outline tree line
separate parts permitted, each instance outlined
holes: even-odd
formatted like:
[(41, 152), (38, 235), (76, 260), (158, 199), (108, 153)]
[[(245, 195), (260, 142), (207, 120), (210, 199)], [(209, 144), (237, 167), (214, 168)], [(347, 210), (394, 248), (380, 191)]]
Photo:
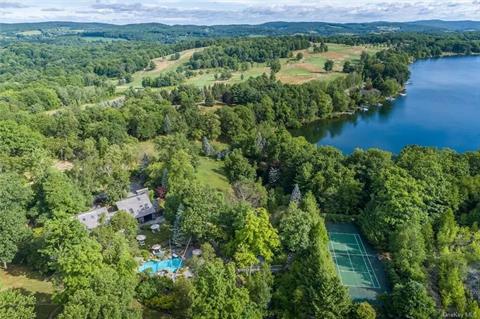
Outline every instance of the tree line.
[[(286, 129), (314, 119), (352, 110), (359, 104), (369, 102), (369, 94), (378, 94), (381, 98), (395, 94), (408, 78), (408, 64), (413, 54), (400, 48), (391, 48), (372, 55), (364, 54), (347, 77), (329, 83), (313, 82), (300, 85), (285, 85), (266, 75), (234, 85), (217, 84), (207, 88), (179, 85), (169, 90), (128, 90), (124, 99), (112, 107), (101, 105), (84, 108), (67, 108), (51, 114), (35, 112), (15, 105), (14, 99), (2, 99), (0, 122), (0, 261), (4, 265), (21, 264), (54, 279), (54, 302), (60, 306), (58, 318), (141, 318), (136, 302), (177, 318), (404, 318), (432, 318), (457, 314), (479, 317), (475, 282), (468, 277), (480, 258), (480, 239), (478, 228), (480, 209), (480, 155), (478, 151), (459, 154), (451, 150), (410, 146), (395, 155), (378, 149), (358, 150), (347, 156), (332, 147), (316, 147), (301, 137), (293, 137)], [(163, 206), (167, 231), (174, 247), (182, 247), (189, 241), (203, 249), (203, 255), (188, 261), (195, 278), (178, 280), (138, 274), (136, 258), (147, 254), (137, 246), (138, 223), (127, 213), (119, 213), (108, 223), (90, 233), (72, 216), (96, 203), (107, 204), (122, 198), (128, 191), (132, 177), (143, 180)], [(383, 254), (392, 288), (378, 304), (352, 302), (337, 276), (329, 250), (325, 220), (355, 220), (367, 239)], [(10, 289), (0, 292), (0, 317), (17, 318), (33, 317), (34, 298)], [(199, 161), (207, 157), (219, 161), (231, 188), (229, 196), (198, 179)], [(36, 60), (44, 61), (41, 52), (20, 49), (25, 69), (31, 53), (39, 81), (59, 83), (58, 73), (48, 79), (49, 66), (43, 69)], [(140, 140), (154, 144), (155, 154), (137, 159)], [(1, 85), (9, 86), (12, 94), (19, 94), (12, 70)], [(96, 74), (91, 60), (89, 66), (78, 66), (79, 74)], [(226, 104), (214, 111), (203, 105), (208, 101), (221, 101)], [(69, 161), (71, 168), (59, 170), (59, 160)], [(278, 273), (271, 273), (271, 265), (281, 266)], [(107, 44), (119, 49), (123, 44)], [(55, 62), (61, 70), (63, 61)]]

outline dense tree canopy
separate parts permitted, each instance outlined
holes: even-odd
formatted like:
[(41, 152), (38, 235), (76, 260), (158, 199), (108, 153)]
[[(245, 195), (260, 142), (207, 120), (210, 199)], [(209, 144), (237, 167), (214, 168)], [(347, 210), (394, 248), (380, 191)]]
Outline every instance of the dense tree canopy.
[[(396, 155), (377, 149), (357, 150), (347, 155), (332, 147), (316, 147), (302, 137), (293, 137), (287, 129), (299, 127), (305, 123), (357, 111), (361, 105), (379, 103), (398, 94), (409, 78), (409, 63), (417, 58), (439, 56), (444, 53), (471, 54), (480, 52), (479, 33), (427, 34), (392, 32), (324, 37), (319, 35), (222, 38), (184, 40), (221, 32), (214, 26), (209, 32), (192, 26), (167, 36), (157, 25), (139, 31), (135, 26), (108, 27), (102, 32), (87, 24), (83, 34), (60, 34), (61, 28), (42, 30), (37, 38), (18, 35), (8, 26), (0, 41), (0, 263), (11, 268), (19, 264), (49, 277), (54, 284), (53, 302), (59, 305), (59, 318), (141, 318), (137, 301), (163, 315), (178, 318), (376, 318), (430, 318), (456, 315), (478, 317), (478, 282), (474, 281), (480, 259), (480, 153), (409, 146)], [(89, 232), (73, 215), (99, 205), (108, 207), (140, 185), (154, 189), (154, 202), (166, 219), (159, 235), (163, 247), (172, 247), (172, 252), (189, 247), (202, 248), (202, 256), (184, 260), (194, 278), (183, 278), (179, 271), (174, 279), (137, 273), (140, 259), (147, 259), (149, 247), (139, 247), (135, 238), (139, 231), (138, 221), (127, 212), (119, 212), (101, 226)], [(326, 221), (353, 221), (383, 258), (392, 288), (375, 308), (367, 303), (352, 303), (337, 274), (329, 252)], [(276, 78), (284, 60), (306, 60), (309, 55), (329, 51), (329, 43), (376, 46), (374, 54), (363, 53), (359, 60), (340, 65), (331, 59), (325, 63), (325, 71), (339, 73), (337, 79), (286, 85)], [(32, 318), (35, 299), (6, 288), (0, 292), (0, 318)], [(142, 88), (120, 90), (114, 83), (142, 82), (134, 72), (152, 71), (156, 67), (153, 58), (162, 58), (165, 63), (179, 63), (181, 67), (143, 79)], [(186, 84), (189, 76), (214, 71), (216, 82), (204, 88)], [(272, 73), (246, 79), (232, 77), (259, 64), (270, 67)], [(127, 41), (84, 41), (83, 36), (109, 36)], [(173, 44), (134, 40), (160, 38)], [(185, 59), (182, 50), (195, 49), (191, 56)], [(222, 34), (238, 33), (227, 26)], [(267, 35), (276, 34), (277, 26), (272, 26)]]

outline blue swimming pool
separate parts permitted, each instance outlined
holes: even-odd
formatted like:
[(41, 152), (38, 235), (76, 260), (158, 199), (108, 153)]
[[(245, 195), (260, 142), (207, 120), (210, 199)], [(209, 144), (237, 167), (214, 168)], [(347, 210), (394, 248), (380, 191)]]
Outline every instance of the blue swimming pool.
[(139, 268), (139, 272), (144, 272), (148, 270), (146, 269), (150, 269), (151, 272), (155, 273), (160, 271), (165, 270), (172, 272), (176, 272), (179, 268), (181, 268), (182, 263), (182, 259), (180, 258), (171, 258), (171, 259), (159, 261), (160, 260), (150, 260), (142, 264)]

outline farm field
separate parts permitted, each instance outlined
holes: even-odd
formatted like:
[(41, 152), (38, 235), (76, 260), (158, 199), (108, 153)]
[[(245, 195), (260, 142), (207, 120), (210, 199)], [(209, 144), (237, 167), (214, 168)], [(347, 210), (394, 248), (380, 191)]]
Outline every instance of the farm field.
[[(284, 83), (293, 84), (299, 84), (314, 80), (331, 80), (343, 76), (342, 69), (344, 61), (350, 61), (354, 62), (359, 59), (362, 52), (374, 53), (379, 50), (378, 48), (363, 46), (351, 46), (339, 44), (328, 43), (329, 51), (322, 53), (313, 53), (313, 47), (305, 50), (295, 51), (294, 56), (301, 51), (305, 57), (300, 61), (285, 58), (280, 60), (282, 67), (280, 71), (276, 74), (277, 78)], [(232, 77), (227, 80), (215, 80), (215, 75), (220, 73), (222, 69), (206, 69), (198, 71), (196, 75), (186, 80), (185, 83), (199, 87), (209, 86), (215, 83), (224, 83), (233, 84), (241, 82), (253, 77), (257, 77), (263, 74), (270, 74), (270, 68), (264, 63), (258, 63), (253, 67), (245, 71), (238, 71), (232, 72)], [(150, 77), (154, 78), (165, 72), (175, 71), (180, 66), (184, 65), (194, 53), (203, 49), (192, 49), (190, 50), (182, 51), (180, 59), (173, 61), (166, 57), (158, 58), (153, 60), (156, 66), (154, 70), (136, 72), (133, 76), (133, 81), (127, 84), (117, 86), (117, 92), (120, 93), (131, 87), (136, 88), (142, 88), (142, 79), (146, 77)], [(333, 60), (335, 64), (332, 72), (326, 72), (323, 68), (325, 62), (329, 59)]]

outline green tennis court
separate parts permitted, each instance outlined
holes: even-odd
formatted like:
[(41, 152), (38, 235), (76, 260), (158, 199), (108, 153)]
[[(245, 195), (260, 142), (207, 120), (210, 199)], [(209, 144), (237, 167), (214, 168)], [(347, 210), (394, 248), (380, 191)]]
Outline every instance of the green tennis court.
[(380, 288), (380, 284), (377, 278), (369, 257), (376, 257), (367, 254), (365, 247), (361, 238), (358, 234), (347, 233), (331, 232), (330, 234), (330, 251), (337, 267), (337, 271), (343, 285), (350, 287), (376, 288), (376, 289)]
[(383, 264), (378, 256), (376, 251), (364, 240), (357, 227), (351, 223), (327, 223), (327, 228), (329, 236), (329, 249), (337, 270), (338, 276), (344, 286), (348, 287), (350, 295), (353, 300), (360, 301), (367, 300), (371, 302), (375, 302), (380, 294), (387, 292), (388, 283), (387, 283), (385, 270)]

